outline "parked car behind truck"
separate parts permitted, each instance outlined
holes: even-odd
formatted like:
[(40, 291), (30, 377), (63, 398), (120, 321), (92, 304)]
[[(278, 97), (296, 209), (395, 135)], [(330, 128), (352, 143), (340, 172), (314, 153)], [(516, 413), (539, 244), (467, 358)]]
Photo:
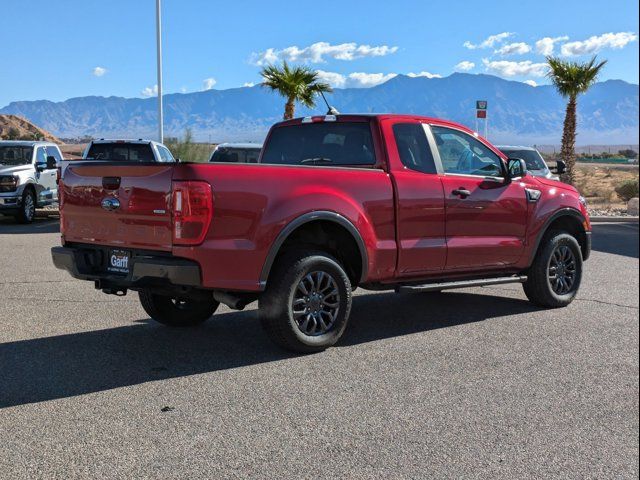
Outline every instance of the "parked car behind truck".
[(31, 223), (35, 217), (36, 208), (50, 205), (58, 201), (57, 170), (57, 164), (62, 161), (62, 155), (58, 146), (54, 143), (42, 141), (0, 141), (0, 214), (12, 216), (20, 223)]
[[(550, 170), (541, 154), (536, 148), (524, 146), (497, 146), (498, 149), (507, 156), (513, 158), (520, 158), (524, 160), (526, 164), (528, 172), (533, 175), (551, 179), (558, 180), (558, 176), (556, 175)], [(564, 167), (564, 162), (559, 160), (562, 170)]]
[(262, 148), (262, 144), (248, 143), (223, 143), (216, 146), (211, 155), (209, 160), (210, 162), (241, 163), (257, 163)]
[(61, 180), (61, 216), (62, 246), (51, 249), (54, 264), (79, 279), (92, 280), (104, 293), (121, 295), (135, 289), (148, 316), (168, 326), (191, 326), (207, 320), (222, 303), (239, 310), (257, 299), (260, 320), (271, 339), (286, 349), (303, 352), (316, 352), (337, 343), (346, 328), (352, 306), (352, 291), (356, 288), (421, 292), (482, 285), (521, 283), (530, 301), (546, 307), (566, 307), (574, 298), (581, 282), (583, 261), (589, 257), (591, 228), (584, 201), (572, 186), (527, 174), (524, 160), (507, 158), (488, 142), (458, 124), (432, 118), (396, 115), (342, 115), (303, 118), (280, 123), (271, 128), (258, 163), (159, 164), (153, 163), (128, 164), (83, 162), (69, 165)]

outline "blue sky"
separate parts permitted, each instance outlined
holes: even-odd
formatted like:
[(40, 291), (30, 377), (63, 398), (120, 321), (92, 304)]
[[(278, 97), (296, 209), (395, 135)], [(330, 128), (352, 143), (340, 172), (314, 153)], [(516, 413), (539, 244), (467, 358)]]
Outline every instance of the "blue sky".
[[(514, 80), (546, 83), (542, 64), (552, 42), (555, 52), (577, 60), (588, 58), (591, 51), (610, 60), (601, 79), (615, 78), (638, 83), (638, 0), (489, 1), (457, 1), (437, 2), (398, 0), (391, 2), (327, 0), (320, 2), (263, 1), (163, 0), (164, 84), (165, 93), (199, 91), (207, 88), (226, 89), (259, 82), (260, 64), (284, 58), (311, 65), (336, 87), (365, 87), (381, 82), (395, 74), (448, 75), (457, 70), (473, 73), (489, 73)], [(155, 0), (48, 0), (2, 0), (0, 11), (1, 72), (0, 77), (0, 107), (17, 100), (49, 99), (55, 101), (86, 95), (141, 97), (152, 94), (156, 81), (155, 58)]]

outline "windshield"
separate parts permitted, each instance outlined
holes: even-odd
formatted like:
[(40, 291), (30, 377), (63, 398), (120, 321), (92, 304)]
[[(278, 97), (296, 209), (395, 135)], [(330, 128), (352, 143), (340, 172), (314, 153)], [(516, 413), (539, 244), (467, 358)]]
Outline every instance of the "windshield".
[(375, 159), (374, 150), (370, 126), (368, 122), (324, 122), (285, 126), (276, 128), (271, 133), (264, 151), (261, 162), (271, 164), (334, 166), (349, 165), (375, 165)]
[(31, 164), (33, 153), (33, 147), (29, 146), (0, 146), (0, 165), (10, 165), (14, 166)]
[(94, 143), (90, 148), (85, 159), (96, 160), (121, 161), (130, 161), (151, 162), (156, 161), (150, 144), (116, 143)]
[(528, 170), (546, 170), (547, 166), (538, 151), (534, 150), (514, 150), (506, 149), (501, 151), (505, 154), (511, 158), (517, 158), (525, 160), (526, 165)]

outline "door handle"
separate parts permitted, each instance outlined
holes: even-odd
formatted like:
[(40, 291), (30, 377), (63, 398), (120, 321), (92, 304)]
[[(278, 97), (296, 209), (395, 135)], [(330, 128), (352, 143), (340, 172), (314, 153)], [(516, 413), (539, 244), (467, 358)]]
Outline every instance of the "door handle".
[(453, 196), (454, 195), (459, 196), (464, 199), (465, 198), (471, 195), (471, 192), (468, 190), (462, 187), (459, 187), (461, 188), (452, 191)]

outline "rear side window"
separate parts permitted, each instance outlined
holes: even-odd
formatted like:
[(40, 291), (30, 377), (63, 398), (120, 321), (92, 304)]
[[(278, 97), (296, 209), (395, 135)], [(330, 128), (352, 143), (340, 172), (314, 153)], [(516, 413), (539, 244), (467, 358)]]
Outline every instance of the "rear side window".
[(287, 126), (275, 128), (270, 135), (260, 163), (294, 165), (341, 166), (361, 166), (374, 165), (376, 162), (370, 126), (368, 122), (322, 122)]
[(425, 173), (437, 173), (433, 157), (426, 135), (423, 125), (418, 123), (401, 123), (393, 125), (393, 129), (395, 140), (400, 158), (403, 164), (408, 168)]
[(129, 161), (152, 162), (156, 160), (154, 156), (150, 144), (112, 143), (96, 143), (91, 146), (87, 154), (87, 159), (96, 160), (119, 161)]

